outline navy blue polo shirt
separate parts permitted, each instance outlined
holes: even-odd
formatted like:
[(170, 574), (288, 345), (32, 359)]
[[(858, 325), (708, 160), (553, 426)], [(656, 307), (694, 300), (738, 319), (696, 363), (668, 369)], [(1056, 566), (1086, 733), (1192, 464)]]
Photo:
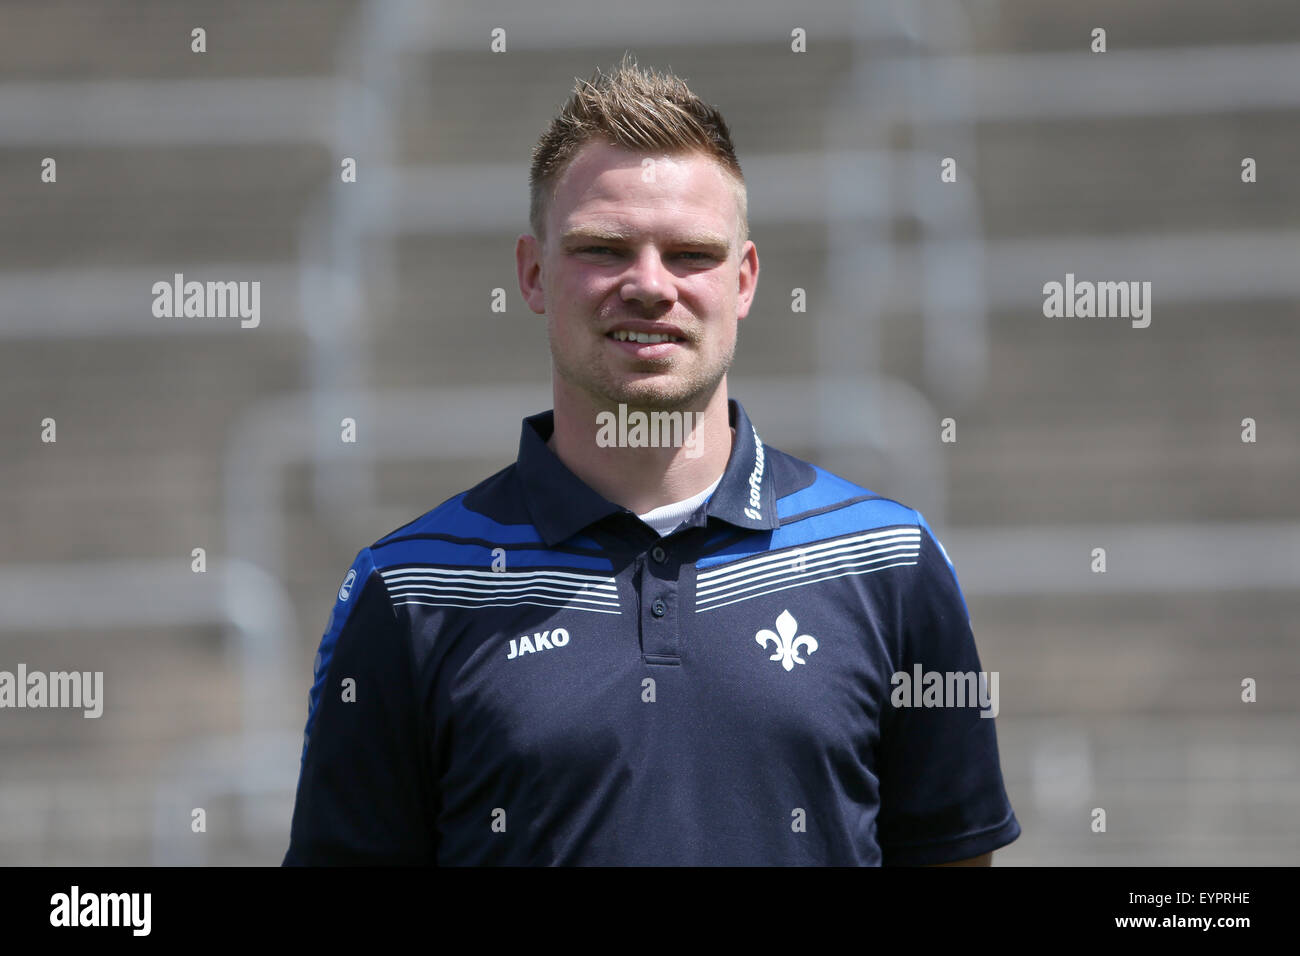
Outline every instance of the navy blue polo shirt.
[(949, 559), (918, 512), (763, 443), (735, 399), (728, 404), (735, 440), (723, 477), (712, 495), (673, 533), (662, 537), (628, 509), (602, 498), (548, 449), (553, 410), (525, 418), (516, 462), (361, 551), (345, 577), (317, 655), (290, 841), (284, 863), (771, 865), (928, 864), (974, 857), (1012, 842), (1020, 833), (1001, 775), (993, 720), (971, 700), (967, 706), (919, 706), (920, 696), (892, 699), (898, 674), (981, 671), (966, 606)]

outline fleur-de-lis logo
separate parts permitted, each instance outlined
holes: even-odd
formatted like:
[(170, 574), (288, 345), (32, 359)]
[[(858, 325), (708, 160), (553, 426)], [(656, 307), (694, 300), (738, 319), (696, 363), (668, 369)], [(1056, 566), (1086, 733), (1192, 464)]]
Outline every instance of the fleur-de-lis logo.
[(798, 631), (797, 621), (788, 610), (783, 610), (776, 620), (777, 633), (767, 629), (760, 629), (755, 636), (756, 642), (766, 649), (769, 640), (775, 645), (776, 650), (769, 659), (773, 661), (780, 661), (786, 671), (791, 671), (795, 663), (805, 664), (806, 660), (799, 656), (799, 648), (806, 648), (808, 655), (818, 650), (818, 641), (813, 637), (806, 634), (795, 636)]

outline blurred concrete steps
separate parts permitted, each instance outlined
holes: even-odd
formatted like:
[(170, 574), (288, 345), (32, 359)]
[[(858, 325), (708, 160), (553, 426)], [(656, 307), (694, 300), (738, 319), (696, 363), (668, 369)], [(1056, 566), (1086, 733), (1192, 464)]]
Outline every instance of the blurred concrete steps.
[(1257, 0), (1229, 5), (1210, 2), (1185, 3), (1178, 0), (1150, 0), (1138, 7), (1119, 0), (1106, 0), (1083, 7), (1047, 5), (1030, 0), (1000, 0), (995, 7), (987, 7), (971, 18), (989, 48), (1030, 52), (1089, 49), (1092, 29), (1101, 25), (1107, 29), (1109, 50), (1202, 45), (1211, 42), (1226, 44), (1268, 43), (1300, 34), (1300, 9), (1286, 0)]
[[(206, 146), (190, 148), (54, 149), (59, 164), (57, 184), (41, 183), (38, 173), (44, 152), (27, 150), (0, 151), (0, 198), (6, 221), (15, 228), (0, 232), (0, 247), (7, 270), (157, 264), (162, 279), (169, 278), (180, 254), (185, 261), (247, 262), (251, 273), (259, 264), (297, 258), (300, 222), (310, 202), (333, 176), (333, 161), (317, 146), (295, 147)], [(141, 300), (150, 303), (146, 288)]]
[[(5, 29), (0, 30), (0, 79), (118, 78), (143, 77), (162, 79), (197, 76), (317, 75), (333, 72), (338, 41), (358, 0), (228, 0), (217, 12), (201, 5), (133, 0), (104, 4), (74, 0), (51, 0), (37, 4), (10, 4), (4, 12)], [(191, 52), (191, 30), (202, 25), (207, 30), (207, 54)]]

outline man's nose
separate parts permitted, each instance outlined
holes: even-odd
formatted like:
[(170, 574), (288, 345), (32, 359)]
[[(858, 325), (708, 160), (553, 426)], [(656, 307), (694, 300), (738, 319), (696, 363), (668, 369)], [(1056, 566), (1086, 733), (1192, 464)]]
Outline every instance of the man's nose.
[(671, 302), (675, 300), (675, 287), (672, 274), (664, 265), (661, 251), (652, 246), (647, 246), (640, 250), (626, 273), (621, 291), (624, 300), (637, 300), (650, 307), (665, 301)]

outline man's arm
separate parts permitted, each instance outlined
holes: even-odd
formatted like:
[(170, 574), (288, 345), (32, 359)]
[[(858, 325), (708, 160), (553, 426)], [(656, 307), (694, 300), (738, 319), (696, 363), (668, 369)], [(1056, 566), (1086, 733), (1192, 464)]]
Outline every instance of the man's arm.
[(431, 774), (420, 728), (420, 713), (407, 632), (395, 612), (369, 549), (362, 549), (345, 580), (317, 656), (299, 780), (285, 865), (391, 865), (436, 863), (435, 815), (431, 803)]
[[(994, 728), (995, 701), (985, 708), (981, 695), (996, 695), (995, 677), (985, 682), (964, 600), (951, 563), (919, 514), (915, 515), (922, 530), (921, 556), (897, 605), (897, 643), (892, 649), (894, 665), (901, 674), (939, 674), (940, 699), (918, 707), (906, 696), (897, 702), (892, 694), (883, 708), (877, 753), (880, 793), (877, 836), (884, 865), (991, 865), (991, 852), (1019, 837), (1020, 829), (1004, 790)], [(957, 699), (957, 688), (970, 688), (975, 699)]]

